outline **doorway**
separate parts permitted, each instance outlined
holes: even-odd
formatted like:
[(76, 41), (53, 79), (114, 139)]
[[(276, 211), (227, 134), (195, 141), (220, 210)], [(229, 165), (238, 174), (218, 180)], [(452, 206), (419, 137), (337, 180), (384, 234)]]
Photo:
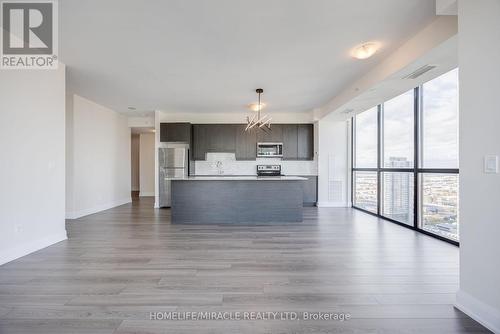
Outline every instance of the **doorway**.
[(136, 200), (140, 197), (154, 197), (154, 171), (155, 159), (154, 155), (155, 141), (155, 129), (152, 127), (131, 127), (131, 195), (133, 200)]

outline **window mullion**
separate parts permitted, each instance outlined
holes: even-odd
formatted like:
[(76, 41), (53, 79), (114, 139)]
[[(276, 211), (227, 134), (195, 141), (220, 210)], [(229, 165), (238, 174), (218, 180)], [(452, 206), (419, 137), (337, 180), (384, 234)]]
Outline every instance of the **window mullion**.
[(421, 134), (420, 130), (421, 108), (421, 86), (414, 88), (414, 172), (413, 170), (414, 178), (414, 201), (413, 205), (414, 211), (413, 224), (415, 228), (418, 228), (419, 223), (420, 211), (420, 192), (418, 178), (419, 178), (418, 171), (420, 164), (420, 146)]
[(381, 170), (383, 158), (383, 104), (377, 105), (377, 214), (380, 216), (382, 213), (382, 197), (381, 193), (382, 187), (382, 175)]

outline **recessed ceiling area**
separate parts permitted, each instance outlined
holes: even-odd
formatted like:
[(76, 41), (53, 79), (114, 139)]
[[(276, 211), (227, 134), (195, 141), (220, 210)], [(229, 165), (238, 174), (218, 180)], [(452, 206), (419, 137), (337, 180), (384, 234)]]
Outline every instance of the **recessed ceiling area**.
[[(163, 110), (169, 112), (248, 113), (248, 105), (255, 102), (255, 88), (262, 87), (265, 91), (266, 112), (308, 112), (325, 104), (349, 84), (375, 66), (408, 38), (435, 18), (435, 0), (380, 0), (376, 1), (356, 0), (318, 0), (234, 1), (230, 0), (198, 1), (128, 1), (66, 0), (60, 2), (60, 58), (68, 67), (68, 85), (70, 90), (105, 106), (128, 115), (143, 115), (145, 110)], [(380, 43), (380, 50), (371, 58), (363, 60), (352, 59), (350, 52), (357, 44), (374, 40)], [(137, 110), (129, 110), (127, 106), (134, 106)]]

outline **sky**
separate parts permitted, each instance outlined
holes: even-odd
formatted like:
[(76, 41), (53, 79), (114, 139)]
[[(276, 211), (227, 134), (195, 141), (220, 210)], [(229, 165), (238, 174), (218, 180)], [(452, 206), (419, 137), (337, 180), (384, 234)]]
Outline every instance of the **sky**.
[[(423, 147), (421, 161), (422, 167), (431, 168), (458, 168), (458, 68), (428, 82), (423, 85), (423, 104), (422, 121)], [(411, 168), (413, 163), (413, 89), (384, 103), (384, 154), (385, 164), (387, 168), (390, 157), (403, 157), (408, 159)], [(375, 107), (357, 115), (356, 120), (356, 167), (376, 167), (377, 142), (377, 108)]]

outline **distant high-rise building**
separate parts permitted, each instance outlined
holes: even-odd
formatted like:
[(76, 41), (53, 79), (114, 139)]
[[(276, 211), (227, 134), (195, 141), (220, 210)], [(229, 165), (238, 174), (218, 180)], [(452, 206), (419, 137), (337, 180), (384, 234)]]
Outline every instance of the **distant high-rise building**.
[[(414, 179), (410, 178), (408, 173), (401, 172), (399, 173), (389, 172), (391, 173), (384, 173), (384, 214), (393, 219), (404, 222), (410, 222), (412, 213), (410, 209), (410, 205), (413, 201), (413, 192), (409, 190), (412, 189), (410, 182)], [(401, 157), (390, 157), (388, 168), (407, 168), (411, 167), (407, 158)]]

